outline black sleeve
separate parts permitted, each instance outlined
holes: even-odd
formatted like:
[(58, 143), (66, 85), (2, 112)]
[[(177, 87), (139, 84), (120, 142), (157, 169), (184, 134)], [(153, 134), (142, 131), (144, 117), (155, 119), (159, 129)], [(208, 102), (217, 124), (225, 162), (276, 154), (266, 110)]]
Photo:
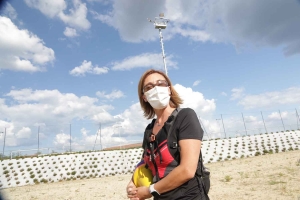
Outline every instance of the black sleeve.
[(191, 139), (195, 139), (202, 140), (203, 136), (203, 129), (202, 129), (198, 118), (194, 110), (190, 108), (184, 108), (186, 109), (182, 109), (179, 113), (176, 120), (179, 123), (176, 123), (178, 127), (176, 127), (178, 131), (178, 140)]

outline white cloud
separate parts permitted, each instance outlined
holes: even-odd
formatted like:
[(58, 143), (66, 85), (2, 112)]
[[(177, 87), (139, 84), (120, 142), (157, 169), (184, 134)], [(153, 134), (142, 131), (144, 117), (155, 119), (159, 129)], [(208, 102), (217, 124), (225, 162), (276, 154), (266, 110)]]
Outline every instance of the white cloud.
[(0, 68), (9, 70), (20, 71), (34, 72), (41, 71), (45, 70), (44, 66), (55, 59), (54, 52), (51, 48), (46, 47), (43, 41), (35, 35), (27, 30), (22, 30), (18, 29), (9, 18), (3, 17), (0, 16), (0, 52)]
[(186, 37), (194, 41), (205, 42), (211, 40), (213, 40), (210, 35), (206, 32), (205, 31), (192, 29), (190, 28), (186, 29), (179, 27), (175, 28), (174, 28), (173, 32), (181, 35), (182, 36)]
[(81, 65), (76, 67), (72, 70), (70, 72), (71, 75), (75, 75), (76, 76), (81, 75), (85, 75), (85, 73), (92, 71), (93, 65), (92, 67), (92, 63), (93, 62), (89, 61), (84, 60)]
[(42, 13), (48, 17), (53, 18), (58, 18), (63, 21), (67, 25), (77, 29), (83, 30), (87, 30), (89, 29), (91, 25), (89, 21), (87, 19), (87, 8), (85, 3), (83, 3), (79, 0), (72, 0), (72, 3), (73, 7), (68, 9), (69, 13), (67, 15), (65, 10), (69, 7), (68, 6), (65, 0), (58, 0), (54, 1), (50, 0), (42, 0), (44, 1), (36, 0), (25, 0), (26, 4), (30, 7), (37, 9), (42, 12)]
[(227, 96), (227, 93), (223, 92), (221, 92), (222, 97), (223, 96)]
[[(145, 53), (144, 54), (136, 55), (137, 56), (128, 57), (121, 61), (116, 61), (111, 64), (112, 66), (112, 70), (130, 70), (136, 68), (156, 68), (163, 69), (163, 60), (161, 54)], [(166, 58), (166, 62), (168, 69), (173, 68), (177, 68), (177, 62), (173, 61), (173, 56), (169, 54)]]
[(30, 7), (37, 9), (41, 12), (48, 17), (52, 18), (56, 16), (68, 7), (65, 1), (63, 0), (54, 0), (56, 1), (50, 0), (46, 0), (42, 1), (38, 0), (24, 0), (26, 4)]
[(244, 118), (246, 122), (250, 122), (257, 121), (257, 117), (253, 116), (245, 116)]
[[(140, 139), (135, 142), (141, 142), (142, 137), (141, 130), (143, 131), (147, 124), (151, 122), (151, 120), (146, 120), (143, 116), (143, 112), (140, 106), (139, 102), (132, 105), (122, 113), (116, 116), (119, 120), (118, 124), (122, 126), (120, 131), (123, 136), (131, 135), (131, 139), (137, 138)], [(197, 114), (204, 117), (208, 116), (214, 112), (216, 107), (214, 99), (209, 100), (204, 98), (203, 94), (192, 90), (193, 89), (177, 84), (173, 86), (183, 99), (185, 103), (180, 107), (188, 107), (194, 109)], [(134, 143), (132, 140), (131, 143)]]
[[(101, 139), (102, 149), (111, 146), (124, 145), (124, 144), (141, 142), (142, 137), (141, 130), (144, 130), (148, 122), (144, 117), (141, 109), (139, 103), (137, 103), (132, 105), (122, 113), (113, 117), (115, 123), (108, 126), (104, 126), (102, 125), (108, 122), (105, 119), (109, 113), (104, 113), (93, 116), (95, 117), (94, 121), (101, 122), (102, 126), (98, 130), (96, 133), (91, 133), (87, 128), (81, 128), (80, 131), (82, 136), (81, 138), (72, 136), (72, 146), (76, 146), (76, 149), (80, 149), (84, 144), (89, 151), (95, 145), (98, 150), (100, 146), (100, 140), (99, 138), (101, 133)], [(60, 133), (56, 135), (55, 144), (58, 148), (64, 146), (68, 148), (70, 135), (64, 133)], [(130, 142), (125, 138), (130, 135)], [(138, 138), (135, 142), (134, 138)]]
[(109, 70), (107, 67), (103, 67), (101, 68), (96, 65), (97, 66), (93, 66), (91, 61), (88, 61), (84, 60), (81, 65), (76, 67), (68, 73), (74, 76), (85, 76), (86, 73), (95, 74), (103, 74), (108, 73), (108, 69)]
[[(138, 142), (142, 141), (142, 133), (146, 126), (152, 120), (146, 120), (143, 115), (139, 102), (133, 104), (123, 112), (115, 115), (111, 114), (114, 108), (110, 105), (99, 105), (99, 99), (86, 96), (79, 97), (71, 93), (62, 93), (57, 90), (40, 90), (24, 89), (20, 90), (12, 90), (5, 96), (12, 101), (6, 102), (4, 98), (0, 98), (0, 130), (7, 126), (7, 146), (26, 145), (29, 139), (33, 145), (36, 141), (36, 136), (32, 130), (36, 130), (36, 126), (41, 126), (44, 139), (51, 142), (58, 148), (64, 147), (66, 151), (69, 147), (70, 136), (69, 131), (69, 127), (72, 122), (72, 149), (81, 149), (85, 146), (90, 149), (95, 142), (96, 136), (99, 132), (99, 123), (101, 123), (101, 138), (102, 144), (107, 146)], [(214, 99), (206, 99), (202, 93), (192, 90), (191, 88), (176, 84), (174, 87), (183, 99), (184, 103), (181, 107), (189, 107), (195, 110), (198, 116), (201, 116), (201, 120), (207, 131), (217, 137), (223, 136), (223, 129), (221, 121), (218, 122), (213, 114), (216, 108), (216, 104)], [(238, 117), (223, 115), (224, 124), (227, 136), (238, 133), (244, 133), (244, 126), (241, 114)], [(245, 122), (249, 134), (255, 131), (264, 131), (264, 125), (259, 111), (256, 116), (255, 114), (248, 115), (244, 113)], [(268, 114), (265, 121), (268, 131), (280, 130), (277, 120), (281, 118), (278, 112)], [(281, 114), (288, 129), (295, 124), (295, 113), (284, 111)], [(117, 98), (123, 95), (121, 91), (116, 90), (108, 94), (103, 92), (97, 93), (104, 98)], [(4, 139), (0, 133), (0, 140)], [(5, 115), (5, 120), (9, 120), (9, 122), (3, 121)], [(96, 131), (90, 127), (96, 127)], [(113, 126), (120, 126), (117, 129)], [(97, 144), (99, 144), (99, 136)]]
[[(218, 24), (215, 24), (212, 31), (223, 31), (227, 34), (222, 34), (234, 44), (241, 46), (242, 45), (249, 44), (257, 46), (268, 46), (275, 47), (273, 46), (283, 47), (286, 55), (291, 55), (296, 53), (300, 53), (300, 40), (297, 36), (300, 30), (296, 25), (300, 16), (299, 9), (299, 1), (295, 1), (283, 2), (279, 0), (272, 1), (272, 0), (263, 1), (255, 0), (250, 1), (246, 4), (241, 3), (239, 0), (232, 0), (230, 1), (220, 1), (215, 9), (213, 15), (216, 15), (210, 20), (216, 20), (218, 16), (219, 18)], [(272, 8), (270, 8), (270, 4), (272, 4)], [(278, 27), (282, 27), (279, 30)], [(239, 17), (234, 17), (238, 15)]]
[(58, 146), (63, 145), (68, 145), (70, 142), (70, 135), (68, 134), (62, 133), (58, 133), (60, 134), (56, 134), (54, 142), (54, 144)]
[(99, 67), (95, 66), (95, 68), (94, 66), (91, 73), (95, 74), (99, 74), (97, 75), (102, 74), (108, 73), (109, 69), (110, 68), (104, 67)]
[(143, 117), (143, 113), (139, 103), (135, 103), (132, 105), (122, 113), (121, 113), (115, 117), (119, 119), (118, 125), (122, 126), (121, 127), (120, 133), (124, 134), (125, 135), (130, 135), (134, 136), (135, 135), (140, 135), (138, 136), (142, 137), (141, 131), (143, 132), (147, 124), (151, 122)]
[(109, 16), (111, 15), (105, 15), (97, 13), (98, 12), (91, 10), (93, 11), (90, 11), (94, 18), (95, 19), (96, 19), (111, 26), (113, 26), (113, 21), (111, 17)]
[(64, 30), (64, 35), (68, 37), (74, 37), (78, 36), (76, 29), (70, 28), (71, 27), (66, 27), (65, 32)]
[(93, 115), (91, 119), (96, 122), (107, 123), (117, 121), (110, 113), (104, 110), (101, 110), (103, 111), (93, 114)]
[[(161, 54), (145, 53), (142, 54), (128, 57), (120, 61), (115, 61), (109, 64), (109, 66), (111, 70), (118, 71), (129, 70), (137, 68), (154, 68), (158, 69), (163, 70), (164, 68), (163, 60)], [(108, 67), (103, 67), (93, 66), (91, 61), (88, 61), (84, 60), (81, 65), (76, 67), (68, 73), (74, 76), (84, 76), (88, 73), (93, 74), (103, 74), (108, 73), (109, 69)], [(176, 69), (177, 67), (177, 62), (173, 60), (173, 55), (168, 55), (166, 58), (166, 62), (168, 70), (169, 69)]]
[(147, 21), (147, 18), (158, 15), (157, 10), (164, 10), (164, 4), (159, 1), (135, 1), (130, 0), (126, 1), (114, 1), (112, 6), (113, 10), (106, 14), (98, 14), (97, 12), (93, 12), (94, 18), (113, 27), (118, 30), (121, 38), (126, 41), (133, 42), (139, 42), (151, 40), (154, 40), (158, 38), (157, 34), (157, 30), (154, 30), (153, 26)]
[(70, 92), (65, 94), (61, 93), (57, 90), (39, 90), (23, 89), (21, 90), (13, 90), (5, 95), (11, 98), (16, 103), (10, 106), (2, 104), (0, 104), (0, 108), (1, 112), (9, 118), (15, 121), (19, 120), (23, 122), (31, 122), (31, 124), (42, 123), (49, 122), (49, 117), (53, 120), (68, 122), (75, 118), (81, 119), (87, 117), (91, 119), (95, 114), (102, 113), (104, 109), (112, 109), (108, 106), (96, 106), (98, 99), (85, 96), (78, 97)]
[(193, 86), (195, 86), (199, 85), (200, 82), (201, 84), (201, 80), (196, 80), (193, 84)]
[(257, 47), (263, 46), (278, 47), (282, 47), (285, 55), (300, 54), (300, 40), (298, 36), (300, 33), (300, 29), (298, 23), (300, 15), (299, 9), (299, 1), (265, 0), (252, 0), (244, 4), (239, 0), (214, 0), (210, 1), (204, 0), (187, 0), (183, 3), (181, 0), (151, 1), (142, 1), (128, 0), (126, 1), (112, 1), (112, 10), (108, 13), (99, 14), (93, 11), (94, 18), (113, 27), (119, 32), (120, 36), (124, 41), (133, 42), (138, 42), (158, 40), (157, 32), (150, 23), (145, 20), (148, 18), (153, 19), (158, 16), (160, 11), (164, 11), (166, 18), (170, 19), (169, 25), (165, 31), (165, 36), (171, 38), (175, 35), (186, 37), (194, 41), (206, 42), (206, 41), (230, 43), (239, 48), (249, 45)]
[[(113, 108), (111, 105), (99, 105), (99, 99), (83, 96), (79, 97), (71, 93), (62, 93), (57, 90), (41, 90), (24, 89), (20, 90), (12, 90), (5, 96), (12, 100), (6, 103), (5, 100), (0, 98), (0, 114), (10, 121), (10, 124), (0, 119), (0, 130), (4, 127), (11, 127), (7, 130), (10, 136), (9, 144), (12, 146), (17, 145), (26, 145), (21, 138), (31, 139), (32, 143), (36, 142), (35, 135), (31, 133), (37, 126), (41, 126), (41, 131), (45, 140), (53, 143), (58, 148), (65, 147), (65, 151), (69, 146), (69, 139), (70, 123), (75, 121), (72, 125), (72, 148), (83, 148), (84, 143), (90, 147), (94, 144), (97, 131), (91, 131), (91, 125), (98, 129), (99, 123), (101, 123), (102, 144), (113, 144), (115, 145), (120, 143), (124, 144), (129, 141), (126, 139), (128, 135), (132, 143), (136, 138), (136, 142), (140, 142), (142, 138), (142, 133), (145, 127), (150, 120), (145, 119), (139, 103), (134, 103), (127, 109), (123, 112), (115, 115), (110, 114)], [(184, 107), (189, 107), (194, 109), (198, 115), (211, 113), (214, 112), (216, 106), (213, 99), (211, 100), (205, 99), (201, 93), (193, 91), (189, 88), (177, 84), (174, 86), (184, 100)], [(99, 94), (105, 98), (119, 98), (125, 95), (120, 91), (116, 90), (108, 94), (103, 93)], [(116, 125), (121, 126), (117, 131), (112, 127)], [(118, 138), (120, 133), (122, 138)]]
[(69, 126), (73, 119), (76, 122), (72, 124), (72, 139), (74, 136), (74, 146), (76, 141), (78, 142), (76, 127), (82, 122), (88, 121), (90, 123), (83, 124), (83, 128), (88, 127), (93, 124), (96, 124), (100, 122), (103, 124), (113, 124), (119, 120), (109, 113), (113, 109), (112, 105), (106, 104), (99, 105), (99, 99), (85, 96), (79, 97), (71, 93), (62, 93), (56, 90), (41, 90), (23, 89), (21, 90), (12, 90), (5, 96), (10, 101), (6, 102), (3, 98), (0, 98), (0, 131), (4, 130), (4, 128), (7, 128), (7, 146), (35, 144), (36, 142), (36, 135), (32, 133), (32, 129), (36, 130), (37, 126), (41, 126), (41, 136), (43, 135), (45, 141), (53, 141), (53, 135), (57, 133), (58, 135), (55, 141), (59, 144), (64, 143), (69, 136), (69, 134), (64, 135), (65, 133), (69, 133)]
[(70, 14), (65, 14), (64, 12), (60, 12), (59, 15), (60, 19), (64, 22), (70, 26), (77, 28), (86, 30), (90, 28), (91, 25), (89, 21), (86, 19), (87, 15), (87, 8), (85, 3), (81, 3), (80, 0), (73, 0), (74, 9), (69, 9)]
[[(249, 109), (263, 107), (267, 107), (283, 105), (299, 104), (300, 102), (300, 88), (295, 87), (291, 87), (280, 91), (268, 92), (260, 94), (254, 95), (248, 95), (240, 96), (240, 100), (239, 100), (238, 104), (243, 106), (244, 108)], [(237, 93), (234, 94), (238, 94), (238, 91)]]
[(7, 2), (5, 8), (4, 6), (3, 14), (10, 18), (10, 19), (14, 19), (13, 20), (17, 18), (17, 14), (16, 10), (12, 7), (10, 3)]
[[(4, 132), (6, 133), (5, 138), (6, 138), (5, 142), (6, 146), (16, 146), (18, 144), (18, 140), (21, 140), (17, 138), (16, 138), (14, 130), (15, 128), (15, 126), (13, 122), (8, 122), (0, 119), (0, 129), (2, 133), (0, 135), (0, 140), (3, 141), (4, 141)], [(0, 100), (1, 102), (1, 98)]]
[[(155, 17), (158, 17), (159, 11), (164, 11), (166, 18), (171, 19), (166, 30), (164, 30), (164, 39), (169, 39), (178, 34), (184, 37), (190, 38), (191, 40), (204, 42), (207, 41), (215, 41), (214, 37), (205, 29), (206, 21), (212, 16), (207, 16), (211, 12), (210, 3), (201, 0), (199, 1), (188, 1), (183, 6), (181, 1), (176, 0), (143, 2), (141, 1), (138, 2), (131, 0), (125, 2), (121, 1), (113, 1), (113, 10), (106, 14), (99, 14), (93, 11), (94, 18), (115, 28), (119, 33), (122, 39), (129, 42), (139, 42), (153, 40), (158, 40), (157, 31), (152, 27), (154, 26), (145, 20), (148, 18), (154, 20)], [(137, 24), (140, 25), (138, 29), (136, 28)]]
[(273, 112), (269, 115), (268, 116), (269, 119), (278, 119), (278, 120), (282, 118), (284, 119), (285, 117), (286, 119), (289, 113), (287, 111), (283, 111), (283, 112), (278, 113), (280, 112)]
[(210, 99), (205, 99), (202, 93), (194, 91), (190, 88), (187, 88), (179, 84), (175, 84), (174, 87), (184, 101), (182, 107), (189, 107), (194, 109), (196, 113), (200, 114), (199, 115), (211, 112), (213, 112), (216, 108), (215, 100), (214, 99), (208, 100)]
[(110, 94), (106, 94), (106, 92), (104, 91), (100, 91), (96, 92), (96, 94), (98, 97), (102, 98), (111, 99), (109, 100), (117, 99), (123, 97), (124, 97), (124, 93), (122, 91), (118, 90), (113, 90)]
[(81, 128), (81, 130), (80, 131), (83, 136), (83, 137), (87, 137), (87, 136), (89, 132), (90, 131), (86, 130), (86, 128)]
[(238, 88), (234, 88), (230, 91), (232, 92), (231, 96), (231, 100), (234, 100), (242, 98), (244, 95), (244, 90), (246, 90), (242, 87)]
[(22, 129), (17, 132), (16, 137), (19, 139), (23, 139), (28, 138), (26, 139), (30, 138), (31, 134), (31, 129), (28, 127), (23, 127)]

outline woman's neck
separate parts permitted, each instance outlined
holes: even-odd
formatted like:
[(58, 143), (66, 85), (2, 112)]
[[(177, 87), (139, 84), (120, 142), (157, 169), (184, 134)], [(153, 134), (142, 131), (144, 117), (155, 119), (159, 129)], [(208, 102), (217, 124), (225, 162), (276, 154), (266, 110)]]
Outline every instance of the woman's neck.
[(168, 118), (174, 110), (176, 108), (173, 108), (169, 106), (168, 106), (164, 109), (155, 110), (155, 113), (157, 117), (156, 122), (157, 125), (159, 126), (163, 124), (164, 124), (164, 123)]

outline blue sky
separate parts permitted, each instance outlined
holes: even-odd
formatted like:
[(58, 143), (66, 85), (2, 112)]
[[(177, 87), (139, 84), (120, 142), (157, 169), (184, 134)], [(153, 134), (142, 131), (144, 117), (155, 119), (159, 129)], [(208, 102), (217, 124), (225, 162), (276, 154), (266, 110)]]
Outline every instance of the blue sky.
[[(148, 121), (144, 119), (139, 104), (137, 94), (137, 85), (140, 77), (145, 70), (152, 68), (164, 70), (158, 31), (146, 18), (155, 19), (162, 11), (170, 21), (163, 33), (168, 75), (184, 100), (184, 107), (192, 107), (201, 119), (207, 133), (212, 137), (224, 137), (224, 129), (228, 137), (244, 134), (246, 125), (247, 133), (265, 132), (261, 111), (268, 131), (297, 129), (300, 124), (296, 111), (300, 112), (299, 56), (300, 50), (300, 1), (268, 0), (264, 1), (256, 0), (243, 1), (235, 0), (220, 1), (192, 0), (183, 2), (176, 0), (135, 1), (99, 0), (43, 0), (13, 0), (5, 3), (1, 11), (0, 24), (0, 132), (6, 131), (6, 150), (37, 148), (37, 134), (40, 138), (40, 146), (55, 149), (62, 149), (69, 145), (71, 132), (73, 150), (92, 149), (101, 123), (101, 142), (104, 147), (141, 141), (143, 132)], [(0, 142), (4, 143), (4, 134), (0, 133)], [(224, 122), (224, 128), (220, 124), (221, 114)], [(101, 148), (98, 135), (97, 148)], [(245, 124), (242, 119), (243, 112)]]

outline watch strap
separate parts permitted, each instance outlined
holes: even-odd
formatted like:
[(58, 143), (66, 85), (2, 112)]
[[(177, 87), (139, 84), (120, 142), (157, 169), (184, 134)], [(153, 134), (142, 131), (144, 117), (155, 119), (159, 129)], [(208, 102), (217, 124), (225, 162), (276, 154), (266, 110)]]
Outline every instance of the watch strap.
[(154, 188), (154, 184), (151, 184), (149, 187), (149, 192), (150, 192), (152, 196), (156, 197), (160, 196), (159, 192)]

